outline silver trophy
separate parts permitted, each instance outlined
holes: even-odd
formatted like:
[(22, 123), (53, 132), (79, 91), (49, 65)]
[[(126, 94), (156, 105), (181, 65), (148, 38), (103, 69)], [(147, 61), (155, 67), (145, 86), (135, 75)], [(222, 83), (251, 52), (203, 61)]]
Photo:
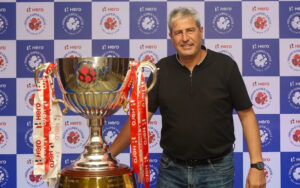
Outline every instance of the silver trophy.
[[(124, 90), (129, 80), (129, 73), (131, 68), (136, 62), (129, 58), (92, 57), (83, 57), (81, 58), (59, 58), (57, 64), (57, 70), (53, 72), (56, 76), (66, 104), (73, 111), (88, 119), (88, 124), (90, 128), (90, 133), (88, 141), (84, 151), (78, 160), (69, 166), (65, 167), (58, 175), (59, 180), (56, 186), (61, 188), (104, 187), (112, 187), (116, 188), (121, 187), (136, 187), (136, 184), (133, 172), (129, 167), (123, 164), (119, 164), (108, 152), (108, 146), (102, 136), (102, 127), (104, 124), (104, 119), (119, 110), (122, 105), (126, 105), (126, 95), (124, 95)], [(156, 76), (157, 70), (154, 64), (149, 62), (141, 62), (139, 68), (149, 68), (153, 74), (153, 80), (148, 89), (149, 92), (156, 82)], [(41, 65), (35, 70), (35, 81), (37, 82), (40, 72), (45, 70), (45, 66)]]

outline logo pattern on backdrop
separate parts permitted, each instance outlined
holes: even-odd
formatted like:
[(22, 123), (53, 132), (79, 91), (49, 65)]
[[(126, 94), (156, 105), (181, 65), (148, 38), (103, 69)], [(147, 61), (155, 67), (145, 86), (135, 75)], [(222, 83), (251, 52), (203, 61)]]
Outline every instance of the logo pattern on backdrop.
[[(21, 116), (20, 112), (15, 110), (16, 106), (22, 106), (27, 111), (32, 111), (34, 92), (33, 88), (24, 90), (20, 85), (29, 79), (33, 78), (33, 70), (42, 63), (53, 61), (57, 58), (66, 57), (101, 56), (112, 57), (130, 57), (140, 61), (148, 61), (156, 63), (159, 59), (168, 55), (172, 55), (175, 51), (168, 36), (167, 15), (172, 8), (182, 6), (183, 1), (171, 0), (142, 1), (138, 2), (129, 0), (102, 2), (98, 0), (85, 0), (73, 2), (62, 0), (58, 2), (51, 0), (37, 0), (33, 3), (24, 0), (0, 2), (0, 117), (18, 119), (17, 125), (9, 122), (9, 126), (0, 125), (0, 187), (17, 187), (18, 183), (23, 183), (30, 187), (42, 187), (46, 185), (39, 176), (35, 176), (32, 172), (32, 166), (25, 166), (16, 162), (17, 158), (21, 158), (25, 155), (32, 155), (33, 138), (32, 133), (32, 124), (25, 125), (31, 116)], [(299, 119), (300, 109), (300, 81), (298, 77), (300, 70), (300, 6), (298, 1), (270, 0), (266, 3), (256, 0), (240, 0), (216, 2), (209, 0), (194, 0), (185, 3), (199, 11), (201, 24), (204, 28), (204, 38), (203, 42), (207, 47), (211, 42), (223, 44), (219, 39), (226, 40), (225, 44), (234, 48), (219, 48), (218, 50), (236, 60), (244, 77), (254, 109), (258, 111), (259, 119), (264, 120), (271, 120), (270, 123), (260, 123), (260, 136), (262, 144), (262, 150), (272, 159), (278, 155), (282, 158), (280, 165), (268, 161), (265, 170), (268, 186), (277, 187), (281, 182), (281, 187), (297, 188), (300, 184), (300, 158), (297, 151), (286, 150), (286, 146), (281, 144), (283, 137), (285, 144), (294, 148), (300, 148), (300, 123), (295, 123), (292, 127), (284, 126), (285, 134), (281, 134), (282, 125), (278, 124), (284, 115), (294, 116), (290, 119)], [(78, 157), (78, 153), (87, 140), (88, 130), (87, 125), (64, 124), (63, 135), (64, 159), (74, 159)], [(149, 128), (150, 155), (155, 155), (155, 162), (151, 161), (151, 187), (155, 187), (157, 179), (160, 154), (160, 126), (152, 124)], [(110, 118), (103, 127), (103, 136), (110, 145), (119, 133), (126, 118), (118, 113)], [(247, 175), (243, 170), (249, 167), (245, 162), (244, 153), (248, 152), (246, 144), (242, 143), (240, 152), (236, 152), (240, 157), (235, 179), (238, 185), (244, 185), (243, 178)], [(80, 84), (84, 87), (86, 83), (98, 78), (91, 67), (77, 67)], [(286, 164), (285, 155), (297, 156), (291, 164)], [(126, 148), (124, 152), (124, 161), (129, 161), (130, 149)], [(22, 97), (17, 99), (16, 92), (23, 92)], [(19, 170), (25, 173), (20, 177), (16, 176)], [(269, 85), (259, 85), (259, 83), (269, 83)], [(18, 147), (13, 143), (17, 139)], [(67, 118), (75, 113), (68, 113)], [(15, 140), (15, 130), (18, 136)], [(236, 138), (242, 138), (241, 134)]]

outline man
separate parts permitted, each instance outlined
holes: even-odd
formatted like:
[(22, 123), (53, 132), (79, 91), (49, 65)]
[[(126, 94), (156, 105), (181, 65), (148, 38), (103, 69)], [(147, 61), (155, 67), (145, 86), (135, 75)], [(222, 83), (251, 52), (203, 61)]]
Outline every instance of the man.
[[(200, 24), (198, 13), (193, 8), (177, 8), (172, 11), (168, 18), (169, 35), (176, 50), (177, 54), (162, 59), (156, 64), (159, 68), (158, 80), (153, 90), (149, 91), (149, 120), (159, 106), (162, 118), (161, 146), (163, 150), (160, 164), (157, 187), (169, 188), (198, 187), (209, 188), (213, 187), (220, 188), (226, 188), (233, 187), (234, 172), (233, 163), (233, 156), (234, 132), (232, 110), (236, 109), (242, 125), (249, 151), (251, 164), (246, 183), (247, 188), (265, 187), (265, 180), (262, 159), (259, 129), (246, 88), (236, 63), (229, 56), (206, 49), (202, 44), (203, 28)], [(128, 121), (117, 138), (110, 148), (110, 152), (115, 156), (128, 146), (130, 142), (130, 129)]]

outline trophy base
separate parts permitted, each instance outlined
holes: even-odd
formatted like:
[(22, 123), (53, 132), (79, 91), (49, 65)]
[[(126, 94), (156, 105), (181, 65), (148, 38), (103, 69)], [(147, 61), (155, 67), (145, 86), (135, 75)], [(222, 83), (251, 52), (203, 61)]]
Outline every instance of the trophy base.
[(123, 164), (120, 164), (119, 167), (114, 167), (106, 169), (100, 170), (96, 170), (76, 169), (72, 166), (67, 166), (60, 172), (59, 176), (59, 180), (56, 186), (58, 188), (137, 188), (134, 174), (132, 170), (127, 166)]

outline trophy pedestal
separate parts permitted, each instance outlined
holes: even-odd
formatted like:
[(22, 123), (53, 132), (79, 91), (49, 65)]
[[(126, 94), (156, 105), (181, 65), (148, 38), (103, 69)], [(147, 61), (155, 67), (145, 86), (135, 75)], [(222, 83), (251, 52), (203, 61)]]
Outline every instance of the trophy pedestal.
[(123, 164), (120, 164), (119, 167), (113, 167), (101, 170), (95, 170), (77, 169), (72, 166), (68, 166), (63, 169), (59, 175), (59, 180), (56, 187), (59, 188), (135, 188), (137, 187), (133, 171), (127, 166)]

